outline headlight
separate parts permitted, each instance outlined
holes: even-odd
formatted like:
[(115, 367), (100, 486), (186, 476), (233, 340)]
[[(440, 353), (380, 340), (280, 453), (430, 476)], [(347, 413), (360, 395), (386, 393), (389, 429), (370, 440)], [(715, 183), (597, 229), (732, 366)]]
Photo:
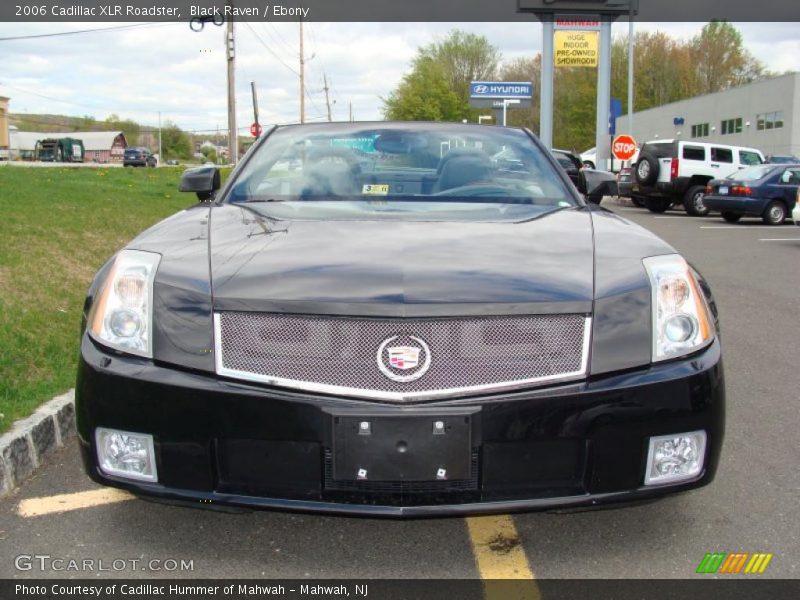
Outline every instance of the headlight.
[(100, 342), (124, 352), (150, 358), (152, 357), (152, 344), (151, 340), (152, 326), (153, 282), (161, 258), (159, 254), (133, 250), (123, 250), (119, 254), (100, 291), (93, 304), (88, 317), (88, 326), (90, 334)]
[(700, 287), (686, 261), (680, 255), (666, 255), (643, 259), (652, 287), (653, 331), (652, 361), (656, 362), (684, 355), (700, 349), (711, 341), (714, 335), (709, 309)]

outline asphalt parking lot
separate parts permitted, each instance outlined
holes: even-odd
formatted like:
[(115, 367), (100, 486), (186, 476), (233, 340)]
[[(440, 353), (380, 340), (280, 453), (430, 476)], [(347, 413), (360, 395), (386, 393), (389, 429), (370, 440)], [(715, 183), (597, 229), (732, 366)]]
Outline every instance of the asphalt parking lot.
[[(602, 205), (662, 236), (689, 259), (710, 281), (720, 310), (728, 403), (726, 439), (718, 477), (709, 487), (642, 505), (601, 511), (517, 514), (512, 516), (395, 521), (256, 511), (234, 514), (153, 504), (94, 485), (83, 474), (74, 443), (50, 456), (49, 463), (12, 495), (0, 501), (0, 578), (80, 577), (459, 578), (527, 577), (548, 578), (692, 578), (706, 552), (766, 552), (774, 555), (761, 578), (800, 578), (800, 443), (800, 390), (798, 374), (800, 226), (768, 227), (753, 219), (733, 226), (716, 217), (694, 218), (673, 211), (660, 215), (606, 201)], [(46, 555), (54, 559), (139, 560), (120, 570), (67, 573), (27, 562), (15, 559), (21, 555)], [(152, 560), (192, 562), (192, 570), (143, 570), (142, 563)]]

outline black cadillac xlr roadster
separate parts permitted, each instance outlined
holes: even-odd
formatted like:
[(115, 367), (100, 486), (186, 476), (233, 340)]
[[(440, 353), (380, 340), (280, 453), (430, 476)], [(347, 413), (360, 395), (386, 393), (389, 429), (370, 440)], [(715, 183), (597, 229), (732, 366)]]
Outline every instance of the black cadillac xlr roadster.
[(671, 246), (641, 227), (585, 200), (550, 154), (528, 130), (475, 125), (377, 122), (272, 127), (250, 150), (223, 186), (214, 166), (185, 171), (180, 187), (202, 201), (140, 234), (98, 271), (86, 298), (76, 399), (79, 434), (87, 474), (97, 482), (166, 500), (352, 514), (408, 516), (529, 510), (639, 500), (706, 485), (714, 478), (723, 441), (725, 392), (715, 305), (706, 282)]

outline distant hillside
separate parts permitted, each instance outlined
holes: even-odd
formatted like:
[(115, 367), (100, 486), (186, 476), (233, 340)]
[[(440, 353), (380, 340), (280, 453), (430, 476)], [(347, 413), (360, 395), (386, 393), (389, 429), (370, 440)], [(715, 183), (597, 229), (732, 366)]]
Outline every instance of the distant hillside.
[(101, 121), (90, 116), (78, 117), (64, 115), (46, 114), (9, 113), (9, 119), (10, 125), (15, 126), (21, 131), (48, 132), (67, 133), (77, 131), (113, 131), (120, 130), (124, 133), (129, 145), (147, 144), (151, 143), (151, 137), (152, 128), (143, 126), (136, 122), (128, 119), (123, 120), (115, 115)]
[(9, 113), (10, 124), (16, 126), (19, 130), (28, 131), (68, 132), (80, 130), (109, 130), (116, 129), (113, 123), (108, 123), (88, 117), (75, 117), (63, 115), (45, 114), (29, 114)]

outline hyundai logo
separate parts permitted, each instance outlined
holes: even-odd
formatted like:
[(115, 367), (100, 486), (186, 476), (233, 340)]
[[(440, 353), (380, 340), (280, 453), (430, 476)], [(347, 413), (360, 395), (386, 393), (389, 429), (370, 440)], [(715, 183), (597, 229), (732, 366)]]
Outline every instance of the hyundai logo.
[(474, 87), (474, 93), (477, 94), (484, 94), (488, 92), (489, 91), (489, 87), (488, 86), (483, 84), (479, 84)]

